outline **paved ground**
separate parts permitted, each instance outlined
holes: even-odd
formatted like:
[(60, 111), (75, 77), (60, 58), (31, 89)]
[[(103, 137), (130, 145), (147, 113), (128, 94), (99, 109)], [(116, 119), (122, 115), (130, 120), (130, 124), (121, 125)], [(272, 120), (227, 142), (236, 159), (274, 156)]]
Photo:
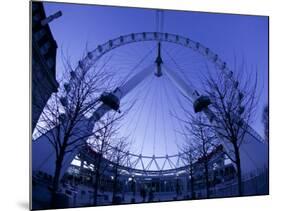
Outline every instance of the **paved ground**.
[[(65, 191), (64, 189), (65, 194), (61, 195), (61, 205), (64, 206), (69, 207), (92, 206), (93, 202), (93, 189), (85, 186), (81, 186), (78, 191), (73, 190), (71, 191)], [(119, 194), (117, 195), (122, 199), (121, 203), (134, 203), (149, 202), (166, 201), (179, 199), (183, 199), (183, 196), (179, 196), (177, 199), (175, 193), (155, 193), (152, 200), (149, 200), (148, 195), (144, 202), (138, 191), (134, 197), (133, 193)], [(42, 186), (36, 186), (33, 190), (33, 209), (49, 208), (51, 197), (51, 193), (46, 187)], [(100, 205), (108, 205), (112, 203), (112, 192), (99, 192), (98, 203)]]

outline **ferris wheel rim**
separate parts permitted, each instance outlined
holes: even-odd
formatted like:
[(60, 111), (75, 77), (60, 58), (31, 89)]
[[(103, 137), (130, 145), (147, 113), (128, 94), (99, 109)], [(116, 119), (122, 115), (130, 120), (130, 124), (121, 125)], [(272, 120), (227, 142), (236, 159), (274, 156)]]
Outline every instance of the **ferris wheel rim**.
[(88, 52), (84, 58), (78, 62), (78, 66), (75, 69), (76, 72), (79, 72), (79, 68), (81, 70), (88, 71), (95, 63), (97, 61), (104, 55), (114, 49), (130, 44), (134, 43), (152, 41), (172, 43), (180, 45), (184, 47), (189, 48), (200, 54), (208, 59), (214, 64), (221, 70), (224, 71), (224, 74), (231, 79), (233, 72), (228, 68), (226, 63), (214, 52), (209, 48), (205, 47), (204, 45), (197, 41), (195, 41), (187, 37), (181, 35), (165, 32), (137, 32), (135, 33), (125, 34), (112, 39), (110, 39), (102, 44), (97, 46), (94, 50)]
[[(232, 78), (233, 72), (228, 68), (226, 64), (218, 55), (208, 48), (203, 45), (199, 42), (193, 40), (187, 37), (176, 34), (164, 32), (136, 32), (138, 33), (133, 33), (122, 35), (113, 39), (111, 39), (102, 44), (97, 46), (94, 50), (88, 52), (86, 57), (79, 61), (77, 66), (75, 70), (76, 74), (79, 74), (79, 71), (87, 71), (101, 58), (107, 53), (113, 50), (126, 45), (133, 43), (143, 42), (150, 41), (161, 42), (174, 43), (193, 50), (199, 54), (204, 57), (216, 66), (219, 70), (223, 71), (223, 74), (227, 77), (234, 83), (235, 83), (234, 79)], [(159, 159), (167, 159), (177, 157), (178, 159), (182, 157), (186, 152), (180, 152), (176, 154), (167, 154), (162, 156), (158, 156), (152, 155), (152, 156), (132, 153), (131, 151), (126, 152), (119, 150), (121, 152), (137, 158), (142, 158), (154, 160)], [(179, 169), (177, 167), (168, 169), (167, 170)], [(114, 147), (110, 145), (110, 147), (114, 149)], [(69, 80), (75, 80), (76, 76), (75, 78)], [(141, 170), (140, 168), (136, 170)], [(181, 166), (180, 168), (185, 166)]]

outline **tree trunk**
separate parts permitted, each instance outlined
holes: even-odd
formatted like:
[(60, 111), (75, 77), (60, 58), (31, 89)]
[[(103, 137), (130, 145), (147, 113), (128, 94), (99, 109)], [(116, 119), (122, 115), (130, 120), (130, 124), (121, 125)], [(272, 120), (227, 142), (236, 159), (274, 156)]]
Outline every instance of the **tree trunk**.
[(100, 154), (99, 154), (97, 159), (96, 166), (95, 179), (94, 190), (94, 194), (93, 199), (94, 197), (94, 201), (93, 205), (96, 206), (97, 204), (98, 191), (99, 187), (100, 173), (100, 167), (102, 155)]
[(52, 187), (51, 196), (51, 208), (56, 208), (58, 207), (57, 200), (57, 193), (59, 186), (59, 182), (61, 170), (64, 154), (64, 153), (62, 150), (58, 157), (56, 161), (55, 173), (54, 175)]
[(234, 145), (235, 154), (235, 158), (237, 171), (237, 179), (238, 185), (237, 183), (238, 187), (238, 196), (242, 196), (243, 194), (243, 187), (242, 180), (241, 165), (240, 156), (239, 149), (237, 145)]
[(99, 179), (100, 175), (99, 174), (99, 170), (97, 170), (95, 176), (94, 192), (94, 197), (93, 195), (94, 201), (93, 205), (96, 206), (97, 204), (98, 189), (99, 187)]
[(116, 199), (117, 185), (117, 178), (116, 176), (113, 182), (113, 186), (112, 197), (112, 204), (115, 204), (116, 203)]
[(112, 194), (112, 204), (116, 204), (116, 196), (117, 188), (117, 184), (118, 170), (116, 166), (114, 173), (113, 189)]
[(208, 166), (208, 162), (206, 161), (204, 162), (205, 174), (205, 179), (206, 193), (206, 198), (209, 198), (210, 197), (209, 184), (209, 175)]
[(194, 179), (192, 174), (191, 179), (191, 198), (193, 199), (197, 198), (195, 197), (194, 188)]
[(194, 180), (193, 171), (193, 167), (191, 167), (190, 174), (191, 179), (190, 177), (191, 192), (191, 198), (194, 199), (195, 199), (194, 186)]
[(116, 196), (117, 182), (117, 178), (115, 178), (113, 182), (113, 186), (112, 197), (112, 204), (116, 204)]

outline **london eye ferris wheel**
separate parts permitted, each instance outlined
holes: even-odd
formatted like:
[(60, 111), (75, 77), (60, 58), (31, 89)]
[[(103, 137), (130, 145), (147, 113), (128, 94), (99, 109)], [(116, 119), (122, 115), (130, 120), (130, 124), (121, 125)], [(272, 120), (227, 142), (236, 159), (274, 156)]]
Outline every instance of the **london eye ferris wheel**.
[[(156, 20), (158, 31), (152, 32), (142, 32), (126, 34), (109, 40), (92, 51), (89, 51), (84, 59), (80, 60), (75, 72), (84, 71), (91, 68), (101, 69), (112, 76), (110, 82), (116, 87), (111, 87), (111, 93), (103, 93), (101, 103), (106, 104), (113, 110), (126, 110), (128, 106), (133, 105), (122, 121), (118, 135), (126, 137), (130, 143), (129, 150), (116, 149), (112, 144), (112, 151), (118, 150), (127, 157), (122, 167), (130, 172), (134, 171), (140, 174), (146, 175), (150, 173), (154, 174), (177, 173), (185, 169), (188, 164), (181, 146), (186, 142), (193, 142), (186, 137), (182, 135), (186, 126), (178, 119), (185, 115), (182, 106), (191, 111), (205, 111), (208, 117), (212, 118), (207, 110), (210, 100), (203, 92), (204, 80), (207, 75), (220, 70), (235, 86), (238, 82), (232, 79), (232, 71), (228, 69), (227, 64), (219, 56), (206, 46), (185, 36), (163, 32), (163, 12), (156, 11)], [(90, 142), (95, 151), (95, 141)]]
[[(125, 155), (126, 161), (119, 167), (129, 175), (175, 175), (186, 171), (188, 163), (185, 152), (180, 147), (186, 143), (191, 143), (192, 139), (182, 135), (186, 126), (179, 119), (184, 116), (186, 111), (204, 113), (211, 122), (216, 118), (208, 107), (211, 103), (210, 99), (204, 94), (204, 82), (207, 75), (222, 73), (237, 91), (243, 93), (239, 88), (239, 82), (232, 77), (233, 73), (223, 59), (210, 48), (184, 35), (165, 32), (163, 28), (164, 24), (164, 15), (162, 11), (156, 11), (156, 30), (151, 32), (144, 31), (140, 32), (133, 32), (112, 38), (106, 42), (98, 45), (95, 49), (89, 50), (79, 62), (75, 70), (70, 73), (68, 84), (76, 83), (80, 75), (93, 69), (99, 69), (111, 76), (107, 91), (99, 94), (100, 106), (90, 116), (90, 122), (96, 123), (108, 112), (121, 112), (129, 110), (122, 120), (117, 137), (126, 137), (131, 146), (127, 149), (117, 149), (114, 144), (108, 143), (110, 149), (108, 153), (114, 153), (118, 152)], [(92, 156), (86, 151), (80, 150), (70, 155), (69, 162), (77, 155), (83, 155), (90, 161)], [(87, 142), (95, 152), (98, 143), (89, 139)], [(260, 136), (251, 129), (251, 133), (259, 142)]]

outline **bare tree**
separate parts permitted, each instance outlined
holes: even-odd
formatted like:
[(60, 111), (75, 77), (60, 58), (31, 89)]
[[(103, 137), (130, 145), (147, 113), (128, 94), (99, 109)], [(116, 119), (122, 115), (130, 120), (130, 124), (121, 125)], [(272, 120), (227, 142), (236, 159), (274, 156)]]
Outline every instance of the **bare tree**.
[(216, 140), (215, 134), (213, 132), (210, 128), (204, 126), (204, 123), (208, 121), (208, 119), (201, 114), (194, 116), (189, 120), (189, 123), (187, 127), (188, 133), (194, 144), (193, 146), (194, 148), (194, 152), (192, 153), (197, 153), (197, 157), (198, 159), (197, 161), (198, 165), (203, 165), (204, 170), (203, 175), (204, 173), (206, 192), (206, 197), (209, 198), (210, 194), (209, 167), (210, 153), (214, 150), (217, 145)]
[(249, 129), (249, 124), (253, 117), (255, 110), (258, 98), (256, 90), (257, 90), (257, 76), (254, 70), (252, 74), (246, 74), (246, 69), (243, 63), (240, 68), (236, 69), (237, 73), (230, 72), (228, 76), (223, 71), (219, 70), (215, 73), (209, 74), (206, 78), (206, 83), (204, 83), (205, 88), (205, 92), (212, 102), (209, 108), (212, 112), (212, 116), (209, 123), (205, 122), (204, 126), (212, 129), (219, 139), (223, 140), (228, 145), (233, 146), (227, 151), (228, 156), (236, 166), (237, 173), (238, 191), (239, 196), (243, 195), (241, 166), (240, 153), (240, 147), (244, 140), (245, 134)]
[(100, 188), (100, 180), (105, 171), (109, 170), (109, 165), (110, 163), (108, 161), (112, 160), (114, 155), (112, 152), (112, 146), (114, 142), (114, 140), (118, 134), (119, 126), (118, 122), (119, 123), (122, 118), (125, 114), (125, 112), (118, 116), (118, 119), (116, 119), (115, 115), (109, 114), (105, 115), (105, 117), (97, 124), (96, 125), (96, 132), (92, 140), (89, 141), (90, 146), (92, 147), (95, 152), (94, 163), (94, 170), (95, 174), (94, 185), (94, 196), (93, 194), (94, 201), (93, 203), (96, 207), (98, 196), (98, 192)]
[(188, 140), (182, 147), (181, 145), (181, 150), (184, 154), (185, 155), (184, 157), (187, 163), (187, 172), (188, 172), (186, 180), (187, 182), (187, 195), (189, 191), (191, 195), (191, 199), (195, 199), (195, 171), (194, 173), (195, 168), (195, 164), (197, 160), (197, 155), (194, 150), (193, 147), (193, 146)]
[[(100, 103), (99, 98), (100, 94), (109, 88), (109, 80), (110, 76), (104, 72), (102, 68), (97, 69), (93, 67), (89, 69), (80, 65), (78, 70), (73, 69), (68, 60), (65, 64), (65, 71), (60, 82), (60, 86), (59, 91), (50, 98), (42, 113), (34, 133), (34, 137), (45, 136), (53, 147), (56, 156), (54, 178), (53, 176), (52, 193), (52, 200), (51, 205), (54, 209), (58, 204), (56, 201), (56, 197), (59, 186), (61, 175), (62, 164), (66, 155), (67, 154), (72, 152), (83, 145), (89, 137), (96, 133), (104, 128), (98, 128), (93, 130), (93, 125), (89, 124), (85, 127), (85, 121), (89, 122), (88, 116), (89, 118)], [(104, 127), (105, 128), (114, 122), (118, 117), (107, 123)]]
[(210, 193), (209, 168), (209, 164), (210, 154), (217, 146), (217, 138), (214, 132), (211, 128), (206, 126), (206, 124), (209, 121), (207, 117), (202, 114), (195, 114), (189, 110), (185, 108), (181, 102), (179, 102), (182, 110), (183, 110), (183, 116), (181, 117), (174, 115), (173, 116), (183, 123), (182, 131), (178, 131), (184, 138), (185, 141), (182, 147), (182, 152), (187, 154), (187, 161), (188, 161), (191, 184), (191, 188), (193, 188), (194, 174), (194, 167), (203, 164), (204, 172), (203, 172), (205, 180), (206, 194), (207, 199), (210, 197)]
[(118, 202), (116, 195), (118, 191), (118, 180), (120, 173), (119, 168), (120, 170), (120, 166), (124, 165), (128, 157), (128, 155), (127, 153), (129, 149), (129, 142), (128, 142), (126, 137), (122, 137), (117, 140), (117, 142), (114, 147), (113, 158), (112, 160), (114, 164), (113, 165), (113, 180), (112, 199), (112, 204), (117, 204)]

